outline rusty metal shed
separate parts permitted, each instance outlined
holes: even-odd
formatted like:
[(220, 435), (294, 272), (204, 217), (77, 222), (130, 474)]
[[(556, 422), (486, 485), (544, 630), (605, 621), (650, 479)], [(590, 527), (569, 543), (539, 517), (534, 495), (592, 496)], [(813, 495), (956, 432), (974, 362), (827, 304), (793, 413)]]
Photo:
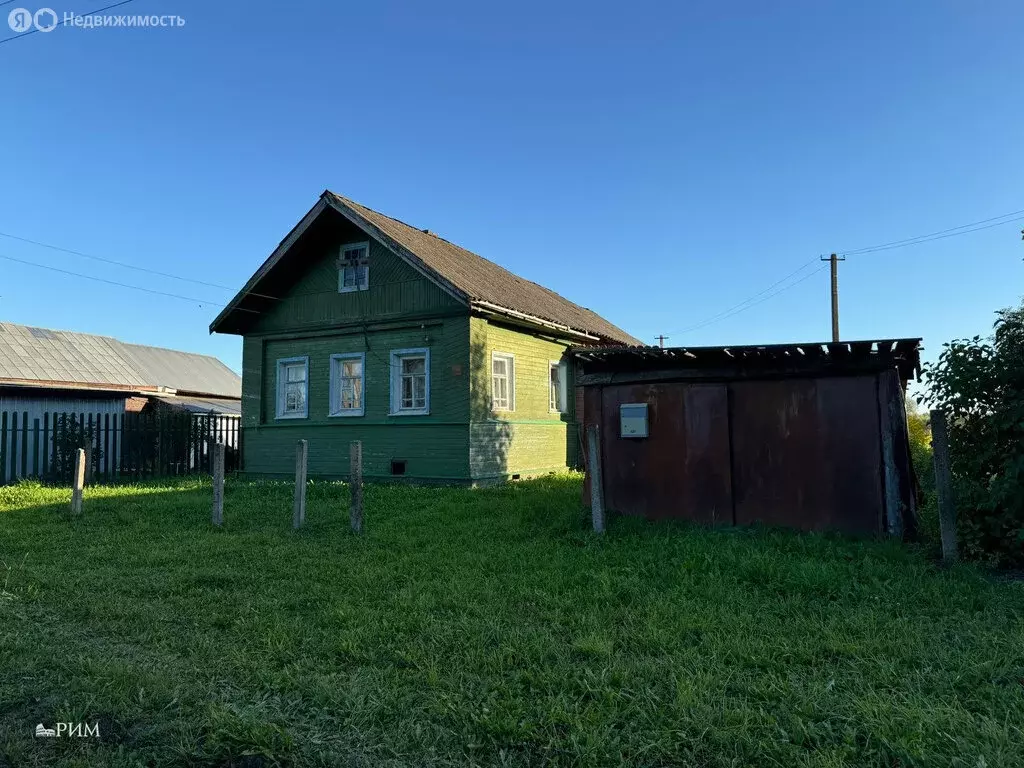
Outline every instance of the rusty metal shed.
[(654, 519), (679, 518), (710, 524), (771, 524), (810, 530), (837, 530), (849, 533), (909, 535), (916, 530), (916, 498), (903, 398), (907, 381), (920, 372), (920, 338), (754, 346), (672, 348), (640, 347), (573, 348), (577, 373), (577, 414), (585, 429), (598, 425), (604, 504), (610, 510)]

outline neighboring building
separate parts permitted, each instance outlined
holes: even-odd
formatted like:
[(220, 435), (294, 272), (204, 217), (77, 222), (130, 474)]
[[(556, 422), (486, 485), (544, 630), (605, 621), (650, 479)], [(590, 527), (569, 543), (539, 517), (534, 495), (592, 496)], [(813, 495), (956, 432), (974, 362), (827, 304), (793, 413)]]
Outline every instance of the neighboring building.
[[(18, 477), (20, 465), (30, 467), (51, 450), (47, 441), (53, 439), (49, 428), (56, 415), (75, 414), (98, 423), (130, 413), (167, 410), (197, 414), (214, 414), (223, 421), (234, 419), (236, 428), (240, 413), (241, 378), (214, 357), (122, 342), (110, 337), (0, 323), (0, 464), (0, 479)], [(27, 446), (30, 459), (21, 464)]]
[(916, 496), (903, 397), (907, 381), (920, 370), (919, 339), (729, 347), (576, 349), (585, 424), (599, 426), (604, 505), (610, 510), (652, 518), (680, 518), (708, 524), (742, 525), (760, 523), (819, 530), (832, 529), (864, 534), (884, 532), (912, 535), (916, 525)]
[(242, 416), (246, 473), (286, 476), (293, 474), (296, 440), (309, 440), (309, 474), (325, 477), (347, 476), (350, 440), (362, 440), (364, 475), (377, 478), (401, 476), (425, 482), (489, 482), (575, 466), (578, 438), (571, 375), (564, 352), (571, 345), (636, 344), (637, 340), (592, 312), (430, 232), (413, 227), (326, 191), (212, 324), (210, 331), (244, 336)]
[(157, 404), (164, 407), (188, 409), (197, 404), (205, 408), (204, 412), (239, 412), (242, 379), (215, 357), (123, 342), (110, 337), (0, 323), (0, 410), (23, 410), (117, 413), (142, 410)]

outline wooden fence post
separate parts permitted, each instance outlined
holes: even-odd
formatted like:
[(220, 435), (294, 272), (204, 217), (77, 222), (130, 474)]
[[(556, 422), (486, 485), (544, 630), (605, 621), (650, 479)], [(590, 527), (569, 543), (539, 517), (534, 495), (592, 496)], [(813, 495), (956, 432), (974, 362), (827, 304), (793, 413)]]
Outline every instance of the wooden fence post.
[(957, 547), (956, 518), (952, 484), (947, 424), (945, 414), (939, 410), (932, 410), (930, 414), (933, 454), (943, 561), (947, 564), (955, 562), (958, 556)]
[(600, 445), (599, 429), (597, 424), (589, 424), (587, 428), (588, 453), (587, 458), (587, 473), (590, 485), (590, 489), (593, 530), (597, 533), (603, 533), (605, 529), (605, 522)]
[(91, 485), (93, 482), (92, 459), (93, 455), (93, 447), (90, 440), (84, 447), (85, 477), (84, 481), (86, 485)]
[(296, 473), (293, 518), (293, 528), (298, 529), (303, 525), (305, 518), (307, 467), (308, 444), (306, 440), (299, 440), (297, 444), (296, 457)]
[(216, 526), (222, 526), (223, 522), (224, 483), (225, 475), (225, 445), (218, 444), (214, 447), (213, 462), (213, 496), (212, 523)]
[(80, 515), (82, 511), (84, 480), (85, 482), (86, 456), (84, 449), (79, 448), (76, 452), (75, 457), (75, 461), (71, 507), (71, 511), (73, 515)]
[(363, 493), (362, 470), (362, 441), (353, 441), (350, 445), (350, 487), (351, 491), (350, 520), (352, 530), (356, 533), (360, 533), (362, 529), (363, 517)]

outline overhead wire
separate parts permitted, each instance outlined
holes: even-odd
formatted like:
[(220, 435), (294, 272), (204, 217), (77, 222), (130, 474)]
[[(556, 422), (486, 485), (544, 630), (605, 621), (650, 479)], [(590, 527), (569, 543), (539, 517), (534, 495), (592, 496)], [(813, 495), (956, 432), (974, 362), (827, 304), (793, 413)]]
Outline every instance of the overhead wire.
[[(117, 7), (122, 6), (135, 1), (133, 0), (121, 0), (121, 1), (89, 12), (85, 14), (80, 14), (83, 16), (91, 16)], [(31, 35), (40, 31), (39, 27), (35, 27), (25, 32), (11, 36), (6, 38), (0, 39), (0, 44), (2, 44)]]
[[(918, 236), (837, 252), (841, 257), (861, 255), (911, 246), (984, 230), (1024, 220), (1024, 209)], [(674, 334), (687, 333), (730, 318), (764, 302), (794, 287), (828, 267), (822, 267), (770, 294), (773, 288), (780, 285), (801, 272), (818, 259), (813, 259), (766, 288), (736, 305), (687, 328), (668, 332)]]
[[(0, 231), (0, 236), (60, 252), (128, 269), (176, 280), (218, 289), (233, 291), (238, 289), (229, 286), (174, 274), (87, 253)], [(255, 292), (247, 292), (245, 296), (252, 296), (274, 300), (280, 300), (280, 297), (272, 296)]]
[[(75, 277), (124, 288), (145, 292), (151, 294), (192, 302), (201, 306), (206, 305), (224, 308), (228, 305), (206, 300), (120, 282), (56, 267), (49, 265), (0, 254), (0, 258), (12, 262), (48, 270)], [(235, 307), (240, 311), (260, 314), (257, 310)]]

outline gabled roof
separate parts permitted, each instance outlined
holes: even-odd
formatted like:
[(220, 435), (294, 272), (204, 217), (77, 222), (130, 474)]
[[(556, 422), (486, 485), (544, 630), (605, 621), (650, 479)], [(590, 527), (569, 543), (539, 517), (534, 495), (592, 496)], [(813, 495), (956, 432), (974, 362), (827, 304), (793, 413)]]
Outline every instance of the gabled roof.
[(226, 317), (238, 308), (242, 300), (256, 289), (260, 281), (283, 257), (306, 228), (325, 210), (332, 209), (387, 247), (473, 309), (507, 318), (515, 322), (531, 322), (599, 343), (640, 344), (638, 340), (593, 312), (536, 283), (522, 278), (478, 255), (425, 230), (414, 227), (329, 191), (325, 191), (318, 202), (210, 326), (214, 333)]
[(241, 378), (215, 357), (149, 346), (128, 344), (110, 337), (30, 327), (0, 322), (0, 385), (76, 389), (121, 390), (131, 392), (171, 391), (216, 397), (239, 398), (241, 394)]

